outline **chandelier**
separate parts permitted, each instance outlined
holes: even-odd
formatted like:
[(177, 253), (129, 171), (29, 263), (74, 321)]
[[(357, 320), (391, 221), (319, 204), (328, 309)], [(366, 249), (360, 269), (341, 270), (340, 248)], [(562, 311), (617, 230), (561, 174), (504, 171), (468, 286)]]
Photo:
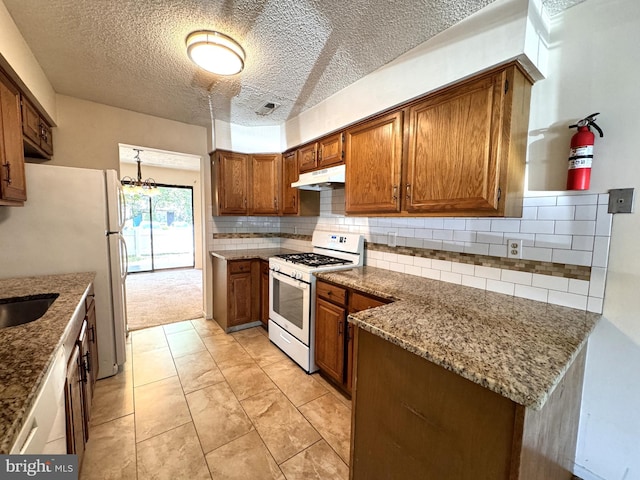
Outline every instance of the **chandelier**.
[(121, 180), (122, 185), (130, 192), (150, 196), (155, 196), (160, 193), (153, 178), (148, 178), (142, 181), (140, 155), (141, 149), (133, 149), (136, 153), (134, 157), (137, 163), (137, 179), (133, 179), (132, 177), (128, 176), (123, 177)]

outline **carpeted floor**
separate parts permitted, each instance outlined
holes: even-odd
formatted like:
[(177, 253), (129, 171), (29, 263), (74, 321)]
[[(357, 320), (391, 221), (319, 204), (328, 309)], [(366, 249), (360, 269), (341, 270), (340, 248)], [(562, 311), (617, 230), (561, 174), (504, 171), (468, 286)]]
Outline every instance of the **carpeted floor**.
[(126, 281), (128, 329), (132, 331), (153, 326), (162, 325), (178, 321), (203, 317), (202, 280), (202, 269), (181, 269), (143, 273), (129, 274)]

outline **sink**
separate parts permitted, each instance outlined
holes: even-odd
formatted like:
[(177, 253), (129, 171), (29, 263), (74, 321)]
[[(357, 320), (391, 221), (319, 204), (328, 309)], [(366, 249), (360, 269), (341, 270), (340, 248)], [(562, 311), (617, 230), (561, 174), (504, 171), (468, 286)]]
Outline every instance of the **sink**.
[(4, 298), (0, 300), (0, 328), (3, 328), (25, 324), (41, 318), (59, 295), (58, 293), (47, 293), (20, 297)]

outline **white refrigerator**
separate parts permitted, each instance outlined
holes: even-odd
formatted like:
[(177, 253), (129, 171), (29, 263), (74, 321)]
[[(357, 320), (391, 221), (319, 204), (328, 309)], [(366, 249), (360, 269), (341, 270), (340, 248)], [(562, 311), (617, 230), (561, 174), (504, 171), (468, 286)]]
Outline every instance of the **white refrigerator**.
[(127, 322), (126, 317), (126, 290), (125, 286), (127, 267), (126, 246), (121, 233), (125, 219), (125, 208), (121, 185), (115, 170), (99, 170), (54, 166), (43, 164), (26, 164), (27, 198), (24, 207), (0, 207), (0, 278), (96, 271), (94, 284), (96, 308), (99, 360), (98, 379), (114, 375), (125, 362)]

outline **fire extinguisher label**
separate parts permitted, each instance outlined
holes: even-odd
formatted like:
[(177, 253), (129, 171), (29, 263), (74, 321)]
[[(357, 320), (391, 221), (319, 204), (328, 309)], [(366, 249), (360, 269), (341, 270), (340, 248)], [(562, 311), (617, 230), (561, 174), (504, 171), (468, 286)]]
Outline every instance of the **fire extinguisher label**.
[(568, 168), (571, 170), (572, 169), (587, 168), (591, 168), (592, 166), (592, 158), (578, 158), (576, 159), (570, 159)]
[(569, 158), (578, 157), (588, 156), (593, 157), (593, 145), (586, 145), (588, 146), (583, 146), (570, 149), (570, 153)]

